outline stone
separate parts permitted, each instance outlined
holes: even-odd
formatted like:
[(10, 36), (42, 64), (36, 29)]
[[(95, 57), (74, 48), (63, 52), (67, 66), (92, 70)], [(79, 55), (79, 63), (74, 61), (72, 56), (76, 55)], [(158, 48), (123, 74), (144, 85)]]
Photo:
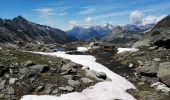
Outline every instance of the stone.
[(74, 88), (70, 86), (66, 86), (64, 87), (59, 87), (59, 91), (60, 90), (63, 92), (71, 92), (75, 89)]
[(156, 77), (159, 64), (158, 62), (151, 61), (147, 61), (145, 62), (141, 62), (139, 63), (139, 67), (136, 69), (138, 73), (143, 74), (141, 75), (147, 76), (154, 77), (152, 76)]
[(154, 58), (153, 61), (157, 62), (161, 62), (162, 60), (159, 58)]
[(50, 70), (50, 67), (49, 67), (45, 65), (32, 65), (34, 66), (30, 66), (31, 70), (34, 70), (39, 72), (44, 73)]
[(157, 77), (160, 78), (161, 81), (167, 85), (170, 86), (170, 62), (162, 62), (164, 63), (160, 63), (158, 71)]
[(91, 70), (85, 69), (86, 73), (86, 76), (91, 78), (95, 78), (93, 79), (99, 80), (99, 78), (97, 76), (98, 72), (97, 72), (93, 70)]
[(5, 95), (4, 93), (0, 93), (0, 99), (3, 99)]
[(25, 62), (25, 66), (27, 67), (35, 65), (35, 63), (33, 61), (29, 60)]
[(73, 79), (73, 75), (63, 75), (62, 77), (66, 79), (71, 80)]
[(37, 90), (38, 92), (43, 91), (45, 87), (43, 86), (38, 86)]
[(64, 74), (75, 74), (77, 70), (71, 65), (67, 64), (62, 66), (62, 70)]
[(24, 75), (26, 75), (29, 71), (30, 70), (26, 67), (22, 68), (19, 70), (19, 74), (20, 73)]
[(16, 93), (15, 92), (13, 88), (11, 87), (7, 87), (7, 89), (6, 89), (8, 94), (12, 95)]
[(138, 82), (139, 87), (140, 86), (146, 84), (143, 82)]
[(88, 84), (88, 83), (92, 83), (93, 81), (91, 79), (84, 77), (80, 79), (82, 82)]
[(67, 86), (65, 87), (68, 92), (72, 92), (74, 89), (74, 88), (70, 86)]
[(10, 78), (9, 80), (9, 84), (13, 84), (19, 79), (15, 78)]
[(156, 46), (152, 46), (154, 47), (149, 47), (149, 50), (152, 50), (150, 51), (155, 50), (159, 48)]
[(97, 75), (97, 77), (105, 80), (107, 77), (107, 75), (103, 72), (99, 72)]
[(58, 89), (54, 89), (56, 90), (52, 91), (53, 96), (54, 95), (58, 93)]
[(4, 89), (6, 81), (7, 80), (2, 80), (0, 83), (0, 90)]
[(52, 89), (50, 89), (48, 88), (45, 92), (45, 94), (51, 94), (52, 93)]
[(80, 82), (73, 80), (68, 80), (68, 84), (73, 87), (79, 87), (80, 86)]

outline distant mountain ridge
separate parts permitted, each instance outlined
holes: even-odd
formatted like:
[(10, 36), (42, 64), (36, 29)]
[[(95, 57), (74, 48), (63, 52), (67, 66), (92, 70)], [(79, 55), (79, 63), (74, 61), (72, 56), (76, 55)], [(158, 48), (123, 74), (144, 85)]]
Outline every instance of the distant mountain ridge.
[(0, 42), (3, 43), (9, 42), (12, 43), (16, 41), (26, 42), (31, 43), (35, 43), (39, 42), (46, 43), (64, 43), (69, 42), (73, 40), (75, 40), (75, 38), (69, 36), (63, 31), (59, 29), (53, 28), (49, 26), (37, 24), (29, 21), (22, 17), (22, 16), (18, 16), (12, 19), (13, 20), (7, 19), (1, 19), (0, 17)]
[(95, 37), (102, 41), (107, 42), (115, 42), (113, 43), (117, 42), (128, 43), (126, 42), (130, 41), (134, 42), (140, 39), (145, 33), (147, 31), (153, 28), (155, 24), (149, 24), (142, 26), (144, 25), (137, 25), (129, 24), (122, 26), (116, 26), (109, 24), (105, 24), (107, 25), (102, 25), (86, 26), (77, 26), (72, 29), (68, 31), (67, 30), (67, 34), (72, 35), (70, 36), (75, 36), (76, 38), (86, 40), (90, 38)]
[(114, 26), (110, 24), (108, 24), (101, 26), (102, 25), (87, 26), (77, 26), (73, 28), (72, 29), (67, 31), (67, 34), (73, 36), (74, 36), (79, 39), (87, 40), (93, 37), (100, 38), (106, 35), (106, 33), (110, 33), (112, 30)]

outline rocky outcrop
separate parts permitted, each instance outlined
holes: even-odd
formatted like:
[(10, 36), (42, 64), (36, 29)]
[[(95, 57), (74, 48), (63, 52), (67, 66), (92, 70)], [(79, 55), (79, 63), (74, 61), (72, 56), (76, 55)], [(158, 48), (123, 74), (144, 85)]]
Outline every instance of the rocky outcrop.
[(170, 48), (170, 37), (169, 39), (170, 35), (170, 15), (166, 17), (156, 24), (154, 28), (148, 33), (150, 34), (148, 34), (142, 39), (134, 44), (134, 47), (138, 47), (139, 48), (145, 46), (153, 46), (162, 47), (168, 49)]
[(170, 86), (170, 62), (162, 62), (164, 63), (160, 63), (157, 76), (159, 77), (162, 82), (169, 86)]

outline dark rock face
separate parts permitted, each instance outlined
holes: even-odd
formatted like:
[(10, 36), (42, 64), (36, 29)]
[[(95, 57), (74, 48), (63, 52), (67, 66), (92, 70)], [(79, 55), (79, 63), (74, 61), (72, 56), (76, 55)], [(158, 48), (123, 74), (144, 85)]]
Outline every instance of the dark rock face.
[(64, 43), (69, 42), (73, 40), (75, 40), (75, 38), (71, 37), (66, 35), (64, 31), (57, 29), (53, 28), (49, 26), (42, 25), (31, 22), (20, 16), (17, 17), (11, 20), (7, 19), (0, 19), (0, 42), (14, 42), (19, 41), (23, 42), (38, 43), (36, 42), (45, 43)]

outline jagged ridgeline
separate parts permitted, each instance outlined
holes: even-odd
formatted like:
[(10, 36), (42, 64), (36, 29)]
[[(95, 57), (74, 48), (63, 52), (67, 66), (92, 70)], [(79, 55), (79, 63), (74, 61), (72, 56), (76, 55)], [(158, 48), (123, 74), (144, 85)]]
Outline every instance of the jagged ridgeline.
[(67, 34), (63, 31), (59, 29), (53, 28), (49, 26), (42, 25), (31, 22), (27, 20), (21, 16), (19, 16), (11, 20), (9, 19), (1, 19), (0, 17), (0, 43), (7, 43), (5, 42), (13, 43), (17, 41), (31, 43), (35, 43), (39, 42), (46, 43), (65, 43), (76, 40), (76, 39), (70, 36), (66, 35)]

